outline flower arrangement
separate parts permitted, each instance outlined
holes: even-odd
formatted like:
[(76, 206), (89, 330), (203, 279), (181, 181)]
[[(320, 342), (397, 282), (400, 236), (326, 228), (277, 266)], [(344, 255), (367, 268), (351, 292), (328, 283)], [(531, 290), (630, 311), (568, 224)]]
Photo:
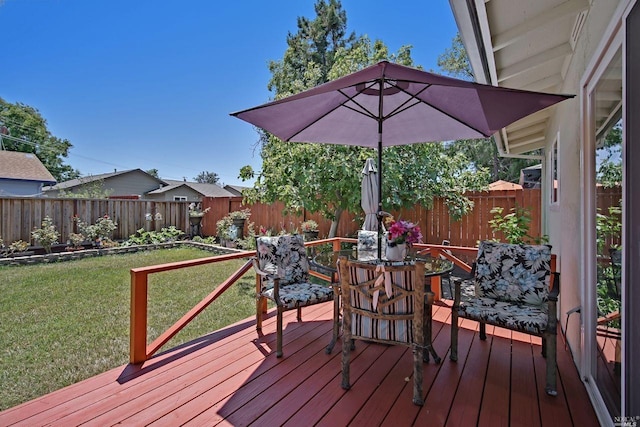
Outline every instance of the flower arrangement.
[(200, 203), (196, 204), (197, 203), (191, 203), (188, 208), (189, 210), (189, 216), (192, 217), (203, 217), (210, 209), (210, 207), (206, 208), (207, 209), (202, 210), (201, 205)]
[(423, 236), (422, 235), (419, 226), (409, 221), (401, 220), (396, 221), (391, 217), (385, 221), (388, 228), (387, 238), (389, 246), (395, 246), (399, 244), (406, 243), (410, 244), (421, 242)]

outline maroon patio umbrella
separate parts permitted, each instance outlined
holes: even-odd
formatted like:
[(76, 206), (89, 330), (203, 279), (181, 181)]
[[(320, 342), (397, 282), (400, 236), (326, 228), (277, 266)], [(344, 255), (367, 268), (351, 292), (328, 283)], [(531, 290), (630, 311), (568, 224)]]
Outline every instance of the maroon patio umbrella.
[[(297, 142), (324, 143), (370, 147), (378, 149), (378, 186), (382, 188), (382, 147), (417, 143), (489, 137), (502, 128), (522, 118), (573, 96), (541, 93), (498, 87), (459, 80), (383, 61), (377, 64), (295, 95), (231, 114), (269, 132), (284, 141)], [(382, 212), (382, 196), (379, 190), (378, 210)]]

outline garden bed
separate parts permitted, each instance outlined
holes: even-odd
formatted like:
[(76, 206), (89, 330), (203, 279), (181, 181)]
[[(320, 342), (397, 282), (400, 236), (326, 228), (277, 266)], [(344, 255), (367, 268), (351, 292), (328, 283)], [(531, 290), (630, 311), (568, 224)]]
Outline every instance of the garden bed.
[(47, 254), (42, 254), (32, 251), (28, 254), (14, 254), (10, 256), (0, 258), (0, 266), (5, 266), (10, 265), (14, 266), (67, 261), (99, 256), (132, 253), (142, 251), (173, 248), (183, 246), (188, 246), (212, 252), (216, 255), (220, 255), (241, 252), (240, 250), (232, 249), (219, 246), (196, 242), (188, 241), (177, 241), (175, 242), (128, 246), (105, 248), (92, 248), (69, 251), (65, 249), (62, 245), (58, 248), (59, 252), (54, 252)]

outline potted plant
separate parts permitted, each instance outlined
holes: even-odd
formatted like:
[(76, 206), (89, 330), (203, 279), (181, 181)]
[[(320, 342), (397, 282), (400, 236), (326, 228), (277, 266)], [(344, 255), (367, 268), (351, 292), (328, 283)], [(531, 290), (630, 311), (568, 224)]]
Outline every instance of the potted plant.
[(191, 237), (196, 236), (201, 236), (201, 225), (202, 219), (205, 215), (210, 209), (209, 207), (203, 210), (200, 203), (191, 203), (188, 208), (189, 212), (189, 221), (191, 228)]
[(247, 208), (245, 209), (231, 212), (228, 214), (231, 220), (232, 224), (236, 227), (237, 231), (236, 238), (239, 240), (244, 238), (244, 229), (246, 221), (251, 215), (251, 210)]
[(310, 219), (305, 221), (301, 223), (300, 228), (303, 234), (306, 241), (317, 240), (319, 232), (318, 227), (318, 223), (315, 221)]
[(411, 244), (420, 242), (422, 238), (420, 227), (410, 221), (400, 220), (397, 221), (390, 217), (385, 222), (388, 227), (387, 237), (386, 256), (387, 260), (392, 261), (400, 261), (404, 259)]
[(188, 207), (190, 222), (192, 224), (198, 223), (199, 224), (202, 218), (208, 211), (209, 213), (210, 208), (202, 209), (201, 203), (191, 203)]

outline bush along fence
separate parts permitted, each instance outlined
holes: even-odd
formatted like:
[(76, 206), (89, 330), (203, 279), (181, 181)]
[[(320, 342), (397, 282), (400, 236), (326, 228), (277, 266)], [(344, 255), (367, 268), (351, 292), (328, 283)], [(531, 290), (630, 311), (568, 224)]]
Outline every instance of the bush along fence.
[[(491, 211), (494, 207), (502, 207), (505, 215), (517, 207), (526, 211), (531, 219), (529, 230), (530, 236), (539, 236), (541, 228), (541, 191), (537, 189), (526, 189), (468, 193), (467, 195), (474, 203), (474, 210), (457, 221), (450, 216), (444, 199), (435, 198), (430, 209), (417, 205), (412, 208), (391, 212), (396, 217), (408, 220), (419, 225), (422, 231), (424, 243), (441, 244), (445, 239), (455, 246), (476, 246), (478, 240), (497, 238), (504, 239), (501, 234), (494, 236), (489, 223), (495, 216)], [(202, 229), (204, 235), (216, 236), (216, 222), (230, 212), (248, 208), (252, 211), (250, 221), (257, 233), (261, 228), (275, 234), (284, 231), (288, 232), (297, 231), (302, 233), (301, 222), (312, 220), (318, 223), (319, 238), (327, 237), (332, 222), (318, 214), (303, 211), (298, 215), (285, 213), (285, 207), (283, 203), (242, 205), (242, 197), (235, 198), (206, 198), (202, 203), (203, 207), (210, 208), (209, 213), (204, 217)], [(337, 231), (337, 237), (354, 237), (364, 221), (364, 213), (354, 214), (343, 212)]]
[(187, 232), (189, 227), (188, 202), (129, 200), (53, 198), (23, 198), (5, 197), (0, 199), (0, 236), (6, 246), (13, 242), (21, 240), (32, 245), (38, 245), (31, 234), (34, 229), (40, 229), (46, 216), (52, 220), (52, 224), (59, 233), (58, 241), (64, 245), (69, 240), (72, 234), (79, 233), (79, 223), (94, 224), (106, 215), (117, 224), (111, 235), (114, 240), (126, 239), (141, 229), (148, 231), (158, 231), (165, 227), (173, 226)]
[[(40, 227), (45, 216), (49, 216), (60, 235), (60, 243), (66, 243), (72, 233), (78, 233), (78, 223), (74, 216), (88, 224), (94, 224), (101, 217), (107, 215), (118, 224), (113, 233), (113, 240), (124, 240), (141, 229), (148, 231), (159, 231), (163, 228), (173, 226), (191, 235), (188, 202), (129, 200), (12, 198), (0, 198), (0, 236), (4, 241), (5, 246), (19, 240), (35, 244), (30, 232)], [(489, 223), (494, 217), (493, 208), (501, 207), (505, 215), (517, 208), (527, 212), (531, 220), (529, 224), (529, 235), (535, 237), (541, 234), (541, 193), (539, 189), (525, 189), (467, 193), (468, 197), (474, 202), (473, 211), (458, 220), (452, 218), (443, 199), (435, 198), (431, 208), (416, 206), (391, 213), (396, 217), (411, 221), (419, 225), (422, 231), (424, 243), (439, 244), (446, 240), (452, 245), (474, 247), (479, 240), (496, 238), (504, 240), (504, 235), (494, 235)], [(199, 231), (204, 236), (217, 236), (216, 223), (232, 212), (249, 209), (252, 214), (244, 226), (245, 237), (251, 223), (256, 233), (267, 230), (273, 234), (296, 231), (302, 233), (301, 222), (312, 220), (318, 224), (319, 238), (328, 237), (331, 222), (319, 214), (303, 211), (299, 214), (285, 213), (284, 203), (243, 205), (241, 197), (225, 197), (221, 198), (205, 198), (201, 204), (202, 210), (208, 210), (202, 217)], [(343, 237), (353, 237), (362, 226), (364, 214), (343, 212), (336, 235)], [(618, 188), (601, 189), (598, 194), (598, 209), (606, 214), (609, 206), (620, 206), (621, 192)]]
[[(524, 189), (520, 190), (499, 190), (479, 192), (472, 192), (465, 194), (474, 202), (474, 208), (470, 213), (457, 220), (450, 215), (445, 200), (441, 198), (434, 198), (432, 207), (428, 208), (418, 205), (411, 208), (391, 212), (395, 218), (402, 218), (418, 224), (423, 232), (423, 243), (440, 244), (446, 239), (453, 246), (475, 247), (480, 240), (492, 239), (507, 240), (501, 232), (494, 234), (490, 224), (496, 214), (492, 210), (497, 207), (501, 207), (504, 215), (510, 214), (516, 210), (524, 212), (529, 216), (528, 235), (534, 238), (541, 237), (541, 223), (542, 213), (540, 189)], [(295, 231), (302, 232), (301, 224), (305, 221), (312, 220), (318, 223), (319, 238), (328, 237), (331, 222), (318, 214), (304, 211), (297, 215), (285, 213), (284, 203), (242, 205), (242, 197), (235, 198), (207, 198), (202, 202), (203, 207), (210, 207), (210, 213), (205, 216), (202, 229), (205, 236), (216, 236), (216, 222), (231, 212), (249, 208), (251, 212), (250, 222), (256, 231), (264, 229), (276, 234), (282, 231), (290, 232)], [(341, 217), (336, 236), (342, 237), (355, 237), (364, 220), (364, 213), (352, 214), (345, 211)], [(620, 187), (598, 190), (598, 208), (605, 213), (609, 206), (620, 206), (621, 192)]]

